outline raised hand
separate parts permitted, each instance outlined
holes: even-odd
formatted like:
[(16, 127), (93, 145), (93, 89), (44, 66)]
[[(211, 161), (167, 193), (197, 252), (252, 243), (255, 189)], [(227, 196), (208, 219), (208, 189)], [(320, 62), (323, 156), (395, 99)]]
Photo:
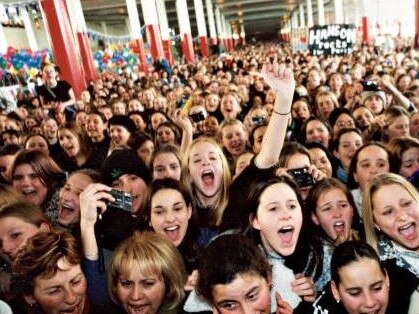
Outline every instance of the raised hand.
[[(283, 106), (287, 105), (290, 109), (295, 89), (295, 82), (293, 73), (291, 69), (287, 68), (284, 63), (281, 64), (275, 63), (273, 64), (265, 64), (262, 69), (261, 75), (266, 83), (276, 92), (276, 102)], [(277, 108), (280, 109), (285, 109), (283, 108)]]

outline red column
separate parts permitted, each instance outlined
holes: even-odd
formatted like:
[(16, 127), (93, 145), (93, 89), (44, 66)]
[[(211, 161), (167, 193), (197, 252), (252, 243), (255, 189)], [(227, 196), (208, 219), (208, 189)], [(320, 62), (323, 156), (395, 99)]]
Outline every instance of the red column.
[(369, 25), (369, 18), (365, 16), (363, 16), (362, 19), (362, 43), (366, 44), (370, 44), (370, 40)]
[(158, 25), (146, 25), (147, 35), (147, 40), (150, 45), (150, 51), (153, 58), (155, 60), (162, 58), (164, 58), (164, 52), (161, 38), (160, 34), (160, 30)]
[(131, 47), (136, 54), (138, 55), (140, 68), (143, 72), (148, 73), (148, 67), (147, 67), (145, 51), (144, 46), (142, 39), (135, 39), (131, 41)]
[(165, 57), (172, 66), (174, 63), (174, 61), (171, 46), (171, 40), (163, 40), (162, 43), (165, 56)]
[(195, 58), (194, 53), (192, 38), (190, 34), (184, 33), (183, 36), (182, 45), (182, 49), (183, 55), (188, 62), (194, 62)]
[(201, 53), (203, 57), (209, 57), (208, 40), (206, 36), (201, 36), (200, 38), (199, 36), (200, 46)]
[(55, 63), (61, 68), (61, 78), (67, 81), (71, 84), (76, 97), (76, 98), (80, 97), (81, 93), (86, 87), (86, 83), (84, 77), (83, 69), (78, 56), (77, 46), (74, 39), (70, 22), (66, 7), (65, 0), (40, 0), (40, 3), (44, 12), (46, 23), (51, 40), (50, 44), (54, 58)]
[(92, 51), (91, 49), (90, 42), (86, 34), (81, 32), (77, 32), (77, 36), (79, 47), (80, 52), (82, 60), (83, 67), (84, 69), (86, 82), (95, 81), (97, 78), (97, 73), (94, 66), (93, 61)]

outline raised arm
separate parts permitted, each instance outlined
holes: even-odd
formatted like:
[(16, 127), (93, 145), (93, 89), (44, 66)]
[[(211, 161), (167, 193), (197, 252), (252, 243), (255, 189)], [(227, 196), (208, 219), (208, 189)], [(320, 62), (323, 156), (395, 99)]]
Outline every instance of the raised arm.
[(274, 64), (272, 65), (265, 65), (262, 71), (262, 76), (267, 84), (274, 90), (276, 95), (273, 112), (263, 138), (261, 150), (255, 158), (255, 163), (258, 168), (269, 168), (278, 162), (279, 156), (282, 149), (287, 129), (288, 122), (291, 117), (291, 108), (293, 96), (295, 88), (295, 82), (292, 70), (286, 67), (285, 64)]

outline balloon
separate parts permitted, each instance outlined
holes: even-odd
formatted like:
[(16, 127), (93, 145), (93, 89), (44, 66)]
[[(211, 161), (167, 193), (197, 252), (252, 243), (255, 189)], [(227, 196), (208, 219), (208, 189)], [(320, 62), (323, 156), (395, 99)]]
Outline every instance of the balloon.
[(7, 63), (6, 59), (2, 58), (0, 58), (0, 69), (5, 69), (7, 65)]
[(3, 69), (0, 68), (0, 77), (4, 76), (3, 75)]

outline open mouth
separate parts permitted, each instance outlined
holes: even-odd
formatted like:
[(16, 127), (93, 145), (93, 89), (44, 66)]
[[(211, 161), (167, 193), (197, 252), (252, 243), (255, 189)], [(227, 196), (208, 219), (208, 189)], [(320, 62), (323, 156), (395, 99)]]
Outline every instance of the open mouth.
[(34, 188), (24, 188), (26, 189), (22, 189), (21, 194), (25, 196), (36, 194), (36, 189)]
[(79, 303), (69, 308), (64, 310), (61, 310), (58, 312), (63, 313), (79, 313), (80, 309), (80, 307), (81, 303)]
[(60, 215), (67, 215), (72, 213), (76, 210), (69, 204), (67, 203), (61, 203), (60, 210)]
[(204, 184), (205, 185), (212, 185), (214, 181), (214, 174), (212, 170), (206, 170), (202, 173), (201, 177)]
[(167, 235), (172, 241), (172, 242), (177, 240), (179, 237), (180, 230), (180, 226), (179, 225), (176, 225), (165, 228), (164, 230)]
[(416, 238), (417, 235), (416, 230), (416, 223), (412, 222), (410, 223), (408, 223), (398, 228), (398, 231), (404, 238), (408, 240), (412, 240)]
[(150, 304), (140, 304), (138, 305), (128, 304), (128, 312), (131, 313), (148, 313), (149, 305)]
[(294, 231), (294, 227), (292, 226), (285, 226), (281, 228), (280, 228), (278, 232), (280, 238), (283, 244), (291, 244), (292, 242)]
[(338, 234), (341, 234), (345, 232), (345, 225), (343, 221), (338, 221), (334, 223), (333, 226), (334, 231)]

